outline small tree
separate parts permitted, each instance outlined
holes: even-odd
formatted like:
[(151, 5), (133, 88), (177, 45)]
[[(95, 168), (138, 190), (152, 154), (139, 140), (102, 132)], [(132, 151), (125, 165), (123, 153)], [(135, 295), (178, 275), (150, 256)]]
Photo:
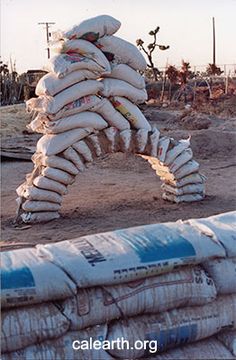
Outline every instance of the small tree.
[(172, 86), (176, 84), (177, 84), (179, 76), (179, 72), (177, 68), (175, 66), (171, 65), (169, 65), (166, 70), (166, 75), (169, 81), (169, 100), (171, 100), (171, 96)]
[(216, 75), (220, 76), (223, 72), (220, 68), (221, 67), (218, 67), (214, 64), (209, 64), (206, 70), (207, 75), (210, 76)]
[(147, 56), (149, 63), (147, 66), (152, 69), (153, 75), (156, 82), (158, 79), (158, 75), (160, 74), (159, 70), (155, 67), (153, 60), (153, 53), (154, 51), (157, 47), (160, 48), (158, 49), (163, 51), (169, 49), (169, 46), (168, 46), (157, 44), (157, 33), (159, 32), (160, 28), (161, 27), (157, 27), (155, 30), (151, 30), (149, 33), (149, 35), (153, 36), (153, 42), (152, 42), (147, 46), (147, 50), (144, 46), (144, 41), (140, 38), (136, 40), (136, 43), (140, 50), (142, 50)]

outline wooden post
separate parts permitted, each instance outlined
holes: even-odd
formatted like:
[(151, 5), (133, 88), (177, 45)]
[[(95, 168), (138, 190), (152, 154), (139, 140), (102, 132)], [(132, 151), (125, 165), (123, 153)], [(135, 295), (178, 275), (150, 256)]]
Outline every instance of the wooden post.
[(213, 16), (212, 20), (213, 26), (213, 63), (215, 66), (216, 62), (216, 49), (215, 34), (215, 19)]

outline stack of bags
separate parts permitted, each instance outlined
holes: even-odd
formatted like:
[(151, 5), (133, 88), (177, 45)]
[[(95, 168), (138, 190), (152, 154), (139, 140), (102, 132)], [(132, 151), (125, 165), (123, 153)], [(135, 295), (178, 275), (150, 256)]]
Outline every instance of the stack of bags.
[[(94, 359), (106, 360), (115, 358), (132, 359), (151, 357), (158, 359), (235, 359), (236, 325), (235, 219), (236, 213), (232, 212), (207, 218), (174, 223), (155, 224), (82, 237), (53, 244), (39, 245), (34, 249), (23, 249), (2, 253), (2, 331), (1, 340), (3, 360), (34, 359), (42, 360), (75, 359), (81, 360)], [(106, 348), (97, 349), (91, 345), (96, 340), (102, 342), (106, 340)], [(112, 347), (112, 342), (122, 338), (127, 342), (122, 345), (117, 343)]]
[[(58, 32), (53, 35), (52, 49), (58, 54), (51, 58), (46, 67), (48, 73), (39, 82), (36, 89), (37, 98), (30, 99), (27, 103), (27, 109), (37, 115), (29, 126), (31, 130), (44, 134), (38, 142), (36, 152), (32, 158), (35, 166), (33, 172), (27, 175), (26, 180), (17, 190), (18, 198), (18, 218), (27, 223), (47, 221), (58, 218), (63, 195), (68, 192), (67, 187), (73, 183), (77, 174), (85, 169), (88, 164), (104, 154), (120, 151), (141, 154), (151, 162), (159, 175), (164, 179), (164, 199), (177, 202), (202, 200), (204, 193), (203, 179), (198, 173), (198, 164), (192, 160), (192, 152), (189, 148), (189, 141), (177, 142), (166, 137), (161, 138), (158, 129), (152, 129), (149, 123), (140, 110), (137, 105), (144, 102), (147, 98), (144, 78), (138, 73), (146, 68), (146, 62), (142, 55), (135, 46), (113, 35), (121, 25), (119, 21), (107, 15), (103, 15), (85, 21), (64, 33)], [(195, 174), (189, 178), (190, 172)]]

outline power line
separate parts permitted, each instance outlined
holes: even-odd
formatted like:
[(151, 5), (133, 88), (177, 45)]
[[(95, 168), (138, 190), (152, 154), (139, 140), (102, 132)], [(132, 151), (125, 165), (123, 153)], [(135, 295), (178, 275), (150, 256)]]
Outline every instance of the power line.
[(41, 22), (37, 24), (40, 25), (46, 25), (45, 30), (46, 28), (46, 33), (47, 45), (48, 45), (47, 49), (48, 59), (50, 58), (50, 54), (49, 41), (50, 35), (49, 31), (50, 25), (54, 25), (56, 23), (52, 22)]

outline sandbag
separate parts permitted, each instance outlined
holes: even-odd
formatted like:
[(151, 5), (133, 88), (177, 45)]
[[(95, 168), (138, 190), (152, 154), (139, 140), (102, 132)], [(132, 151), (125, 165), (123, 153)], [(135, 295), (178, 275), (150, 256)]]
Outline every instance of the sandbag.
[(177, 157), (179, 155), (190, 146), (190, 136), (189, 138), (185, 140), (185, 139), (180, 140), (177, 142), (173, 141), (175, 142), (175, 145), (171, 148), (173, 149), (168, 150), (164, 163), (164, 165), (170, 165)]
[(161, 180), (166, 182), (165, 183), (177, 188), (180, 188), (186, 185), (193, 184), (202, 184), (205, 182), (206, 178), (205, 176), (199, 173), (195, 173), (188, 175), (180, 179), (167, 180), (165, 177), (161, 177)]
[(56, 192), (61, 195), (66, 195), (68, 192), (67, 187), (61, 183), (48, 178), (40, 175), (33, 179), (33, 184), (37, 187), (41, 189), (51, 190), (52, 191)]
[(65, 76), (64, 78), (60, 79), (53, 73), (52, 72), (48, 73), (41, 78), (40, 79), (37, 84), (35, 91), (36, 96), (45, 95), (53, 96), (55, 95), (67, 88), (75, 84), (88, 79), (95, 79), (97, 78), (97, 74), (91, 71), (84, 69), (82, 70), (78, 70), (70, 73)]
[[(27, 347), (19, 351), (8, 353), (3, 354), (2, 360), (31, 360), (35, 359), (40, 360), (88, 360), (112, 360), (113, 358), (104, 349), (97, 350), (93, 348), (88, 350), (89, 343), (97, 340), (102, 341), (106, 338), (107, 329), (107, 325), (101, 325), (88, 329), (84, 330), (80, 332), (73, 332), (69, 331), (63, 336), (57, 339), (49, 340), (43, 342), (38, 344)], [(81, 350), (77, 347), (81, 345), (85, 346)], [(83, 341), (85, 341), (88, 343), (83, 345)]]
[(14, 351), (23, 348), (32, 344), (36, 344), (44, 340), (60, 337), (68, 331), (70, 324), (69, 320), (62, 314), (54, 304), (50, 303), (43, 304), (6, 310), (1, 313), (2, 326), (1, 337), (1, 351), (4, 352)]
[(194, 219), (187, 220), (186, 223), (187, 223), (212, 237), (214, 239), (216, 239), (221, 242), (225, 249), (228, 257), (236, 257), (236, 235), (235, 237), (236, 229), (236, 210), (231, 212), (223, 213), (218, 215), (212, 216), (208, 218)]
[(39, 112), (43, 112), (47, 114), (55, 114), (59, 111), (65, 106), (78, 99), (88, 95), (95, 94), (99, 91), (103, 89), (103, 83), (95, 80), (86, 80), (81, 82), (80, 82), (69, 87), (53, 97), (47, 96), (41, 96), (37, 98), (32, 98), (26, 102), (27, 110), (29, 111), (34, 110)]
[(151, 130), (151, 127), (149, 123), (145, 117), (136, 105), (135, 105), (127, 99), (123, 97), (115, 96), (110, 99), (110, 100), (112, 104), (118, 112), (119, 111), (130, 123), (132, 128), (138, 129), (142, 128), (144, 129)]
[(190, 174), (197, 172), (199, 169), (199, 164), (194, 160), (190, 160), (185, 164), (180, 168), (180, 169), (175, 172), (174, 171), (174, 175), (175, 179), (180, 179)]
[(27, 186), (27, 185), (22, 188), (16, 190), (16, 191), (18, 195), (19, 196), (23, 197), (28, 200), (32, 200), (47, 201), (55, 203), (61, 204), (62, 200), (62, 196), (55, 192), (47, 190), (40, 189), (33, 185), (34, 186)]
[(54, 299), (64, 299), (76, 293), (76, 286), (63, 270), (45, 259), (38, 257), (35, 249), (26, 248), (26, 249), (15, 250), (1, 253), (1, 302), (2, 308), (33, 304)]
[(37, 164), (40, 164), (47, 167), (55, 168), (63, 170), (68, 173), (72, 175), (76, 175), (80, 172), (78, 170), (71, 161), (69, 161), (64, 158), (63, 157), (54, 155), (50, 156), (43, 156), (45, 155), (35, 153), (32, 157), (32, 161)]
[(159, 274), (168, 272), (180, 265), (195, 264), (210, 258), (225, 256), (225, 252), (220, 243), (205, 235), (186, 224), (171, 223), (141, 226), (93, 235), (85, 236), (77, 239), (65, 241), (59, 243), (43, 245), (37, 245), (38, 255), (46, 258), (62, 267), (72, 277), (79, 287), (86, 287), (90, 286), (121, 283)]
[(37, 143), (36, 152), (41, 153), (48, 156), (55, 155), (61, 152), (66, 149), (70, 146), (75, 142), (80, 140), (87, 136), (93, 132), (93, 128), (80, 128), (76, 129), (70, 130), (60, 134), (47, 134), (41, 137)]
[[(126, 350), (128, 349), (117, 350), (119, 349), (110, 350), (110, 354), (115, 357), (126, 359), (140, 358), (148, 353), (144, 349), (138, 350), (134, 348), (135, 341), (156, 340), (158, 345), (158, 352), (164, 351), (172, 347), (175, 347), (184, 343), (192, 342), (209, 337), (219, 332), (221, 328), (230, 327), (232, 323), (229, 317), (223, 319), (219, 314), (221, 310), (217, 300), (212, 303), (200, 306), (183, 308), (171, 310), (160, 314), (139, 316), (123, 320), (119, 320), (114, 322), (109, 326), (109, 330), (107, 338), (111, 341), (118, 338), (129, 339), (130, 347), (133, 346), (133, 349)], [(233, 309), (229, 309), (229, 313), (232, 314)]]
[(170, 172), (174, 173), (190, 160), (192, 159), (193, 155), (193, 153), (191, 149), (189, 148), (187, 149), (186, 149), (178, 156), (175, 159), (169, 166)]
[(56, 41), (62, 39), (77, 39), (82, 38), (88, 41), (94, 42), (99, 38), (105, 35), (111, 35), (115, 33), (119, 29), (121, 25), (120, 21), (119, 21), (111, 16), (107, 15), (100, 15), (83, 21), (77, 25), (74, 26), (70, 29), (64, 32), (60, 31), (52, 32), (52, 40)]
[(208, 272), (213, 279), (217, 289), (218, 294), (227, 294), (236, 293), (236, 258), (228, 258), (226, 259), (217, 259), (209, 261), (203, 264), (204, 267)]
[(148, 130), (144, 129), (140, 129), (136, 132), (135, 137), (135, 149), (137, 153), (141, 153), (144, 152), (145, 149), (148, 141)]
[(145, 102), (147, 99), (147, 93), (145, 89), (138, 89), (133, 86), (125, 81), (111, 78), (107, 78), (102, 80), (102, 82), (104, 86), (100, 91), (101, 94), (106, 97), (117, 96), (125, 97), (135, 104), (139, 104)]
[(133, 68), (133, 69), (138, 70), (144, 71), (147, 65), (145, 59), (141, 53), (136, 46), (118, 37), (114, 36), (105, 36), (97, 40), (96, 44), (104, 53), (108, 55), (110, 61), (116, 64), (126, 64)]
[(138, 314), (162, 312), (172, 308), (204, 304), (213, 301), (216, 297), (216, 290), (213, 281), (207, 275), (201, 267), (197, 267), (189, 268), (187, 267), (182, 270), (148, 278), (141, 280), (114, 286), (109, 286), (79, 289), (77, 295), (62, 302), (58, 303), (59, 308), (70, 321), (70, 329), (75, 330), (79, 330), (96, 324), (107, 323), (114, 319), (130, 317)]
[(60, 204), (51, 202), (49, 201), (44, 201), (30, 200), (26, 200), (22, 205), (22, 209), (28, 212), (36, 212), (45, 211), (49, 212), (52, 211), (54, 212), (59, 210), (61, 206)]
[(227, 348), (232, 354), (236, 356), (236, 330), (228, 330), (224, 331), (221, 331), (217, 336), (217, 337)]
[(74, 40), (68, 40), (64, 41), (64, 40), (59, 41), (52, 44), (51, 48), (54, 52), (61, 53), (65, 53), (69, 54), (73, 53), (78, 53), (94, 61), (103, 68), (105, 72), (109, 73), (111, 72), (111, 68), (109, 63), (107, 59), (103, 53), (96, 46), (90, 42), (82, 39), (76, 39)]
[(107, 121), (110, 126), (113, 126), (120, 130), (130, 129), (130, 125), (126, 118), (118, 111), (116, 110), (108, 99), (104, 98), (97, 104), (90, 109), (90, 111), (93, 111), (99, 114)]
[(106, 69), (93, 60), (85, 56), (83, 56), (77, 53), (70, 54), (61, 54), (53, 56), (46, 64), (43, 70), (54, 73), (59, 79), (64, 78), (68, 74), (74, 71), (79, 70), (88, 70), (92, 71), (99, 76), (106, 72)]
[(158, 152), (157, 157), (160, 162), (164, 162), (166, 155), (170, 142), (170, 138), (169, 138), (165, 136), (161, 138), (160, 137), (158, 144)]
[(87, 144), (83, 141), (82, 140), (77, 142), (72, 145), (72, 149), (73, 147), (79, 155), (83, 155), (82, 156), (86, 162), (93, 162), (93, 158), (92, 153), (90, 149)]
[(205, 190), (204, 184), (198, 184), (186, 185), (182, 187), (178, 187), (178, 188), (171, 186), (167, 184), (163, 184), (161, 187), (165, 192), (179, 196), (182, 195), (189, 194), (193, 194), (197, 193), (201, 194), (204, 193), (204, 188)]
[(72, 147), (68, 147), (63, 153), (63, 156), (68, 160), (72, 161), (76, 167), (80, 172), (83, 172), (85, 170), (85, 166), (82, 158)]
[(60, 216), (58, 212), (49, 211), (51, 212), (43, 211), (41, 212), (33, 212), (22, 213), (20, 216), (20, 217), (24, 223), (31, 224), (47, 222), (57, 219), (60, 217)]
[(129, 66), (125, 64), (112, 64), (111, 62), (111, 73), (109, 74), (104, 74), (103, 77), (108, 78), (112, 78), (121, 80), (125, 81), (130, 84), (134, 87), (138, 89), (144, 89), (145, 87), (145, 80), (143, 76), (142, 76), (136, 71)]
[(70, 185), (74, 183), (75, 179), (75, 177), (65, 171), (58, 169), (49, 167), (45, 167), (42, 171), (42, 175), (48, 178), (61, 183), (65, 185)]
[(166, 200), (177, 203), (177, 204), (183, 202), (192, 202), (199, 201), (203, 200), (205, 196), (204, 193), (199, 193), (180, 195), (175, 195), (168, 192), (164, 192), (162, 195), (162, 197), (165, 201)]

